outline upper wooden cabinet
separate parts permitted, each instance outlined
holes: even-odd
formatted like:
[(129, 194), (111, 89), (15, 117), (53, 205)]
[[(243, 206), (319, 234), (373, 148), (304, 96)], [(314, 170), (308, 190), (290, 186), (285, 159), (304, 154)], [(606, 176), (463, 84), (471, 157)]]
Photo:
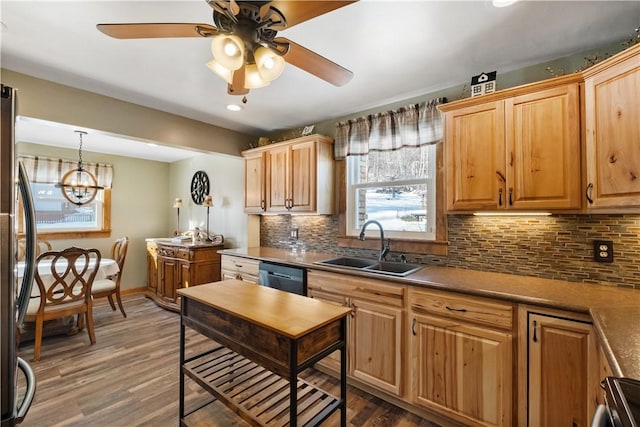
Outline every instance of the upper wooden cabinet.
[(589, 207), (597, 208), (618, 207), (636, 207), (640, 205), (640, 45), (636, 45), (601, 63), (585, 71), (585, 135), (587, 159), (587, 184), (586, 194)]
[(446, 104), (439, 107), (445, 114), (445, 147), (447, 202), (447, 211), (513, 210), (563, 210), (580, 208), (581, 157), (579, 87), (580, 75), (571, 75)]
[(333, 139), (316, 134), (249, 150), (242, 152), (245, 159), (245, 212), (250, 213), (305, 213), (328, 214), (334, 213), (334, 176)]

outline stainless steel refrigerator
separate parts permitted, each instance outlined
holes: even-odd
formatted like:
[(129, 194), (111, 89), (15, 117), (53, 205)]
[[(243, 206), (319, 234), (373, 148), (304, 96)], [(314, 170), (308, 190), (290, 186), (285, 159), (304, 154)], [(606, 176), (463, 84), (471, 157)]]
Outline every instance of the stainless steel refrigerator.
[[(14, 134), (16, 111), (16, 90), (2, 84), (1, 90), (0, 153), (0, 358), (1, 427), (13, 426), (23, 421), (35, 394), (35, 376), (29, 364), (17, 356), (16, 333), (24, 318), (33, 283), (36, 238), (35, 217), (29, 183), (23, 165), (16, 161)], [(22, 202), (24, 212), (25, 236), (25, 271), (22, 282), (18, 283), (15, 271), (17, 248), (16, 229), (18, 196)], [(18, 375), (24, 375), (26, 387), (18, 389)]]

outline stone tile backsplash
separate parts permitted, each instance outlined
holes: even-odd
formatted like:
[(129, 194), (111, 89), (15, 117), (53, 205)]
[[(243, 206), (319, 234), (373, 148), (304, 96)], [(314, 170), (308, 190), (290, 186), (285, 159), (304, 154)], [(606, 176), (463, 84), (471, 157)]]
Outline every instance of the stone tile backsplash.
[[(449, 247), (447, 256), (435, 256), (416, 254), (406, 254), (408, 262), (549, 278), (576, 282), (595, 283), (640, 288), (640, 215), (563, 215), (544, 217), (482, 217), (463, 215), (448, 215), (448, 235)], [(299, 242), (309, 251), (375, 258), (378, 251), (338, 247), (338, 216), (301, 216), (280, 215), (261, 217), (261, 246), (287, 248), (291, 245), (290, 232), (291, 228), (298, 228)], [(614, 247), (614, 263), (598, 263), (593, 260), (593, 240), (612, 240)], [(399, 259), (400, 253), (394, 252), (392, 239), (390, 259)]]

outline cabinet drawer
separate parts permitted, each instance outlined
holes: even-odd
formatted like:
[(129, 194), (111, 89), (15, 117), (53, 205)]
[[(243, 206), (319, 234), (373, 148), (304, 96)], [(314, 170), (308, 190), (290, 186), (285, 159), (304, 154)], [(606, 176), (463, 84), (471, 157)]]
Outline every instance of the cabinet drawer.
[(159, 257), (160, 256), (168, 258), (174, 258), (176, 257), (177, 249), (172, 247), (162, 246), (158, 245), (157, 249), (157, 253)]
[(222, 255), (221, 268), (228, 272), (232, 272), (241, 274), (245, 274), (257, 277), (259, 274), (259, 262), (258, 260)]
[(187, 261), (191, 260), (192, 256), (192, 252), (188, 249), (184, 249), (182, 248), (178, 250), (176, 256), (178, 259), (187, 260)]
[(355, 298), (372, 301), (383, 304), (399, 307), (404, 307), (405, 302), (406, 286), (399, 284), (387, 284), (382, 280), (363, 278), (353, 276), (314, 270), (308, 270), (307, 277), (307, 285), (309, 293), (317, 291), (324, 293), (331, 293), (345, 295)]
[(453, 318), (463, 319), (467, 321), (499, 328), (510, 329), (513, 327), (513, 305), (508, 303), (480, 297), (472, 297), (453, 293), (410, 288), (409, 293), (409, 302), (411, 310), (417, 313), (430, 313)]

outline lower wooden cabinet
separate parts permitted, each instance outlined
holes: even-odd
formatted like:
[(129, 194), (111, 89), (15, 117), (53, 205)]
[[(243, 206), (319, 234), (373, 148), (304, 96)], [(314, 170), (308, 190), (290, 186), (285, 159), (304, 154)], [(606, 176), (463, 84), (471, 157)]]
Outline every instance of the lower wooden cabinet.
[(170, 242), (170, 239), (147, 240), (147, 288), (145, 295), (153, 300), (161, 307), (174, 311), (180, 311), (180, 302), (176, 291), (181, 288), (219, 281), (221, 276), (220, 255), (218, 251), (224, 246), (206, 243), (190, 244), (181, 244)]
[(577, 314), (522, 306), (519, 314), (521, 326), (520, 339), (521, 350), (525, 358), (520, 361), (521, 372), (520, 379), (524, 387), (526, 407), (521, 407), (520, 425), (539, 426), (589, 426), (595, 410), (597, 399), (597, 390), (599, 382), (598, 365), (599, 361), (594, 330), (588, 317)]
[(251, 259), (225, 254), (221, 255), (221, 276), (222, 280), (233, 279), (240, 280), (256, 284), (259, 282), (259, 260)]
[(350, 324), (352, 343), (352, 366), (351, 375), (360, 380), (396, 395), (402, 395), (402, 358), (404, 353), (402, 344), (403, 340), (402, 330), (404, 314), (404, 310), (400, 307), (392, 307), (359, 299), (352, 298), (351, 305), (354, 314)]
[[(403, 333), (405, 313), (405, 297), (406, 287), (398, 284), (388, 284), (381, 280), (377, 280), (313, 270), (308, 270), (307, 275), (308, 296), (352, 308), (352, 314), (347, 324), (348, 343), (347, 350), (348, 376), (354, 378), (363, 383), (396, 396), (404, 396), (405, 374), (403, 370), (403, 363), (406, 353)], [(335, 370), (338, 355), (334, 354), (322, 361), (321, 365)]]
[(411, 351), (410, 370), (411, 374), (410, 395), (412, 403), (420, 407), (437, 412), (464, 424), (486, 426), (507, 426), (513, 423), (512, 398), (514, 345), (512, 331), (513, 308), (511, 304), (493, 302), (489, 300), (433, 291), (425, 291), (409, 288), (410, 342)]

